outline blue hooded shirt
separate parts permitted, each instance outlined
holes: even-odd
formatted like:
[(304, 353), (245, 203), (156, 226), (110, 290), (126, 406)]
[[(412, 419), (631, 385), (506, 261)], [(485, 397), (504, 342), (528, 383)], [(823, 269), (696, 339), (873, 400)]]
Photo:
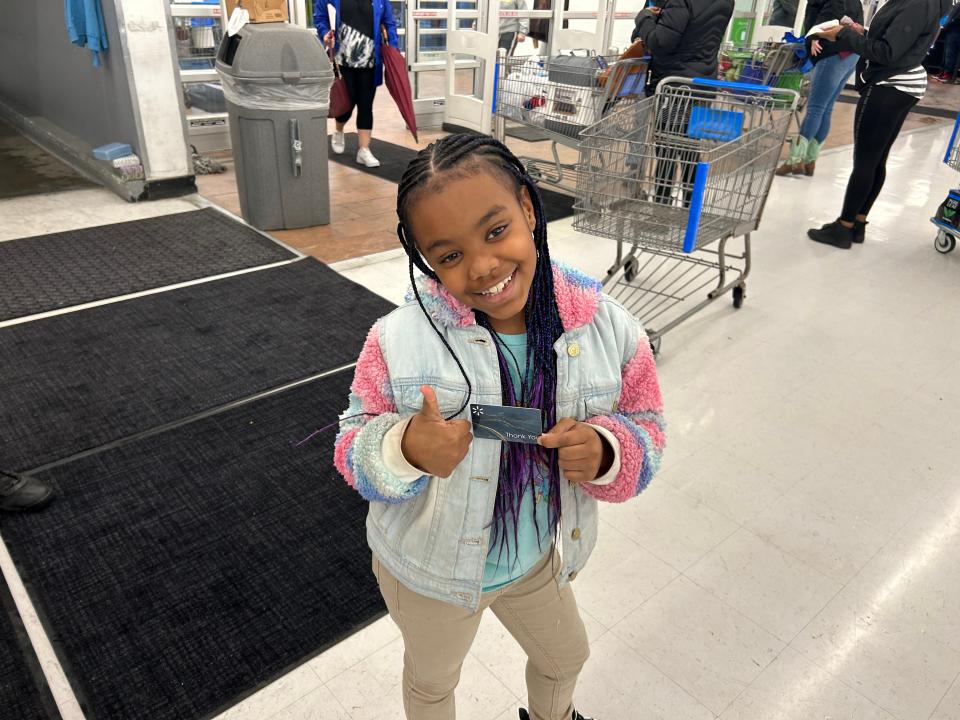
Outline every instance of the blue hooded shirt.
[(107, 33), (99, 0), (65, 0), (65, 18), (69, 41), (79, 46), (89, 48), (93, 54), (93, 67), (100, 67), (99, 53), (108, 51)]

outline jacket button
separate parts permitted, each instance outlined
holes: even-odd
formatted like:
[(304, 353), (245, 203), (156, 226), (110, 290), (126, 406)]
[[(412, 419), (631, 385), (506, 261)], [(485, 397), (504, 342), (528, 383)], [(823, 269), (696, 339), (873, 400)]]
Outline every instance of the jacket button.
[(580, 353), (580, 349), (578, 343), (571, 343), (568, 348), (568, 355), (571, 357), (578, 357)]
[(572, 532), (571, 536), (574, 541), (579, 540), (581, 537), (581, 532), (580, 528), (575, 528)]
[(568, 577), (569, 581), (573, 581), (577, 577), (577, 573), (576, 571), (572, 571), (569, 575)]

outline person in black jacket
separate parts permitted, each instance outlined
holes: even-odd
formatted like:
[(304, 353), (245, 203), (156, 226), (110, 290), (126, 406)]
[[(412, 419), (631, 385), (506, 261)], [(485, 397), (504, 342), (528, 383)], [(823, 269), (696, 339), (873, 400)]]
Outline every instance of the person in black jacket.
[[(720, 47), (734, 8), (734, 0), (666, 0), (655, 6), (641, 11), (636, 17), (632, 41), (641, 40), (651, 58), (647, 76), (646, 95), (651, 96), (664, 78), (674, 76), (688, 78), (716, 78)], [(682, 199), (685, 207), (689, 205), (697, 158), (695, 154), (658, 146), (656, 170), (656, 195), (658, 202), (671, 204), (678, 161), (682, 164)], [(658, 114), (657, 129), (660, 136), (685, 136), (692, 108), (689, 102), (663, 108)]]
[(886, 160), (908, 114), (925, 93), (927, 82), (926, 72), (921, 64), (939, 31), (940, 21), (950, 10), (950, 0), (888, 0), (873, 16), (869, 30), (864, 35), (849, 27), (832, 28), (819, 36), (861, 56), (856, 71), (857, 90), (861, 93), (856, 112), (854, 143), (854, 166), (848, 183), (840, 218), (808, 233), (812, 240), (848, 250), (852, 243), (864, 241), (867, 217), (884, 184)]
[(734, 0), (667, 0), (660, 5), (643, 10), (636, 17), (631, 41), (642, 40), (651, 58), (648, 75), (648, 94), (650, 94), (662, 78), (670, 76), (715, 78), (717, 73), (719, 49), (734, 9)]
[[(810, 39), (807, 43), (809, 53), (815, 65), (812, 71), (808, 102), (798, 137), (792, 142), (789, 156), (786, 161), (776, 172), (777, 176), (794, 175), (813, 176), (820, 150), (829, 133), (834, 104), (845, 86), (857, 63), (859, 57), (853, 52), (840, 50), (839, 43)], [(823, 21), (847, 19), (851, 27), (863, 29), (863, 7), (860, 0), (809, 0), (804, 21), (804, 32)]]

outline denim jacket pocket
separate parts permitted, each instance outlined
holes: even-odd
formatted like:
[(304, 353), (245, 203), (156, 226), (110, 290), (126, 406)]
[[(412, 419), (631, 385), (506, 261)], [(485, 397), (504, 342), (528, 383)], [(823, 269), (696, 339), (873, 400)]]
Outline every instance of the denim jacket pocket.
[[(400, 414), (405, 416), (419, 413), (423, 404), (422, 385), (428, 385), (433, 389), (436, 395), (441, 413), (447, 419), (459, 411), (467, 397), (466, 387), (445, 381), (439, 382), (434, 382), (412, 378), (413, 379), (393, 381), (394, 393)], [(457, 417), (468, 417), (468, 408)]]
[(621, 388), (618, 386), (607, 390), (586, 393), (583, 397), (580, 404), (580, 409), (584, 412), (583, 417), (577, 418), (582, 421), (594, 416), (603, 415), (609, 415), (618, 412), (618, 406)]

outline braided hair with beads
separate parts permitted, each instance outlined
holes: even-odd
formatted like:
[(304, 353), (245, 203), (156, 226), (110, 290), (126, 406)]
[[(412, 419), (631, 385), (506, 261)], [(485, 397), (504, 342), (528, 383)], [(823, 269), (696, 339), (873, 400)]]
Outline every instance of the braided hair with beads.
[[(439, 277), (427, 263), (410, 234), (409, 212), (423, 191), (446, 178), (468, 177), (481, 172), (492, 172), (513, 183), (518, 197), (525, 187), (534, 208), (535, 224), (533, 239), (537, 254), (536, 270), (524, 310), (527, 339), (526, 368), (520, 371), (521, 388), (514, 387), (504, 351), (505, 347), (484, 313), (474, 310), (477, 323), (489, 331), (496, 344), (504, 405), (516, 406), (519, 402), (543, 410), (547, 429), (556, 423), (557, 366), (554, 345), (564, 332), (555, 297), (552, 267), (547, 242), (546, 219), (539, 191), (523, 165), (505, 145), (488, 136), (460, 134), (442, 138), (418, 153), (406, 169), (399, 185), (397, 207), (399, 240), (409, 258), (409, 273), (415, 296), (424, 314), (455, 361), (467, 384), (467, 396), (459, 410), (451, 418), (461, 413), (470, 402), (472, 384), (460, 360), (427, 311), (417, 289), (414, 266), (427, 276), (439, 282)], [(504, 442), (501, 454), (499, 483), (494, 511), (491, 547), (497, 547), (510, 558), (510, 539), (506, 530), (512, 526), (514, 555), (518, 544), (517, 530), (522, 500), (526, 492), (536, 497), (538, 480), (542, 477), (549, 482), (548, 503), (549, 532), (555, 537), (560, 519), (560, 475), (557, 451), (534, 445)], [(539, 538), (545, 536), (534, 512), (534, 522)]]

